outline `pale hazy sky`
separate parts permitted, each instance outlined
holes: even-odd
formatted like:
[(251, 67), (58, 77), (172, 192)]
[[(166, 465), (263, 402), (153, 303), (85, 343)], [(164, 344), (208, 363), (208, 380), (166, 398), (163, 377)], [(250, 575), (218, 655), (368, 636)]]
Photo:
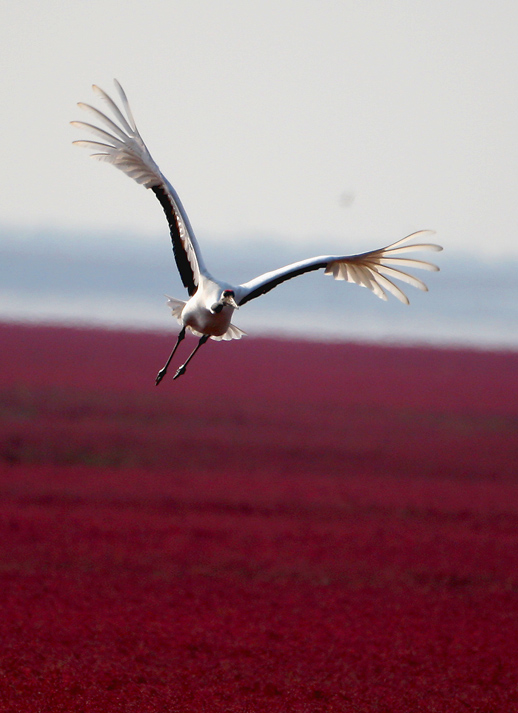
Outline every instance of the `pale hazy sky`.
[(163, 236), (166, 226), (155, 198), (116, 170), (88, 159), (88, 152), (70, 145), (81, 133), (67, 125), (70, 119), (89, 119), (74, 105), (78, 101), (95, 103), (92, 82), (111, 92), (113, 76), (124, 85), (141, 132), (159, 166), (179, 191), (199, 238), (257, 234), (315, 245), (315, 255), (336, 246), (376, 247), (420, 228), (436, 228), (438, 241), (450, 249), (495, 256), (518, 255), (518, 5), (511, 0), (358, 1), (344, 0), (87, 0), (0, 1), (1, 111), (0, 226), (57, 227), (78, 230), (127, 230), (148, 237)]

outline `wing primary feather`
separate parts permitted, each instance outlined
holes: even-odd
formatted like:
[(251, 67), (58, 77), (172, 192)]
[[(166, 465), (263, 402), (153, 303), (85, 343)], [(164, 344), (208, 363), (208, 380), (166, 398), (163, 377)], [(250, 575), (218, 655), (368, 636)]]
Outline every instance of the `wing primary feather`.
[(114, 136), (106, 131), (86, 122), (73, 121), (69, 123), (76, 128), (84, 129), (104, 140), (107, 144), (113, 148), (120, 148), (125, 146), (125, 141)]
[(389, 257), (383, 257), (379, 259), (379, 264), (384, 265), (392, 265), (396, 266), (423, 269), (431, 271), (439, 271), (439, 267), (432, 263), (420, 260), (397, 257), (393, 258)]
[(419, 250), (442, 251), (443, 248), (441, 246), (434, 244), (421, 244), (417, 245), (411, 245), (393, 248), (389, 247), (375, 252), (382, 253), (388, 255), (397, 255), (404, 254), (408, 252), (414, 252)]
[(397, 269), (383, 265), (376, 266), (376, 271), (381, 274), (392, 277), (423, 291), (429, 291), (426, 285), (421, 279)]
[(93, 91), (101, 97), (108, 105), (110, 109), (116, 118), (120, 123), (124, 130), (128, 135), (135, 133), (125, 117), (118, 107), (108, 94), (105, 93), (101, 88), (96, 85), (92, 86)]
[[(93, 114), (99, 121), (104, 122), (117, 137), (124, 141), (127, 140), (128, 137), (120, 127), (105, 114), (99, 110), (92, 106), (86, 103), (78, 102), (77, 106), (83, 110)], [(76, 124), (76, 122), (71, 122), (72, 126)]]
[[(103, 143), (87, 140), (77, 140), (71, 143), (76, 146), (82, 147), (94, 150), (104, 149), (104, 155), (109, 156), (108, 150), (113, 147), (107, 145)], [(92, 156), (96, 156), (96, 154), (92, 154)]]
[(403, 291), (389, 279), (381, 274), (377, 272), (376, 280), (381, 287), (385, 289), (389, 292), (401, 302), (408, 305), (409, 301), (407, 297)]
[(118, 80), (114, 78), (114, 83), (117, 89), (132, 130), (135, 134), (139, 135), (139, 133), (133, 115), (130, 105), (125, 92)]
[[(410, 234), (399, 240), (382, 249), (382, 251), (385, 250), (390, 249), (403, 244), (410, 240), (415, 240), (431, 236), (436, 234), (434, 230), (425, 229)], [(408, 247), (413, 249), (423, 247), (422, 245), (413, 245)], [(442, 250), (442, 247), (436, 246), (440, 250)]]

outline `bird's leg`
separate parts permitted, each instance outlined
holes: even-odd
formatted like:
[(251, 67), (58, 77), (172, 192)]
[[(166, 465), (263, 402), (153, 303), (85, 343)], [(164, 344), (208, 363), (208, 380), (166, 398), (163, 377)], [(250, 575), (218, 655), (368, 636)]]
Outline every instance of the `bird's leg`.
[(179, 367), (173, 378), (174, 379), (178, 378), (185, 373), (187, 365), (191, 360), (200, 347), (209, 339), (209, 335), (203, 335), (200, 339), (197, 345), (187, 359), (183, 365)]
[(158, 373), (156, 379), (155, 384), (158, 385), (165, 375), (167, 371), (169, 365), (180, 343), (185, 337), (186, 329), (187, 328), (183, 327), (178, 335), (177, 340), (173, 349), (166, 363), (162, 369)]

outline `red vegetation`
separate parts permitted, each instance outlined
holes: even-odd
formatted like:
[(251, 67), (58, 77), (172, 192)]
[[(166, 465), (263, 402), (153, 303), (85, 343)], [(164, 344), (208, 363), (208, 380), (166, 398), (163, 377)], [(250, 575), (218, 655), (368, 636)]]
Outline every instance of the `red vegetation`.
[(180, 381), (168, 378), (156, 389), (153, 379), (169, 352), (174, 336), (2, 325), (0, 387), (0, 710), (14, 713), (233, 712), (511, 712), (518, 706), (518, 354), (255, 340), (205, 345)]

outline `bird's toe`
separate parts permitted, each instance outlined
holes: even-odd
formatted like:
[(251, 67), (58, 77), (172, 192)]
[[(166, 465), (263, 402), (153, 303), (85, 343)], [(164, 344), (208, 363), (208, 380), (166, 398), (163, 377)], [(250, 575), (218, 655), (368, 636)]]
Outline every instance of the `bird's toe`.
[(186, 372), (186, 368), (183, 364), (181, 367), (179, 367), (174, 376), (173, 379), (177, 379), (178, 378)]

